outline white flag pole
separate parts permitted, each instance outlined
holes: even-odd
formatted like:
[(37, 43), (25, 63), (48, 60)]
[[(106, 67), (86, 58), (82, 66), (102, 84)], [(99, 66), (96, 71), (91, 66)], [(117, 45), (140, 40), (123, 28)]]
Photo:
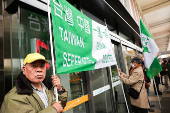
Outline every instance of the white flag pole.
[[(48, 13), (49, 27), (50, 40), (51, 50), (52, 63), (53, 71), (53, 76), (56, 76), (55, 71), (54, 59), (53, 48), (52, 36), (51, 25), (51, 20), (50, 16), (51, 10), (49, 4), (50, 6), (50, 0), (48, 0)], [(57, 103), (58, 101), (58, 94), (57, 87), (54, 87), (54, 94), (56, 101)]]
[[(122, 82), (121, 83), (122, 89), (125, 101), (128, 113), (130, 113), (129, 110), (126, 98), (124, 91), (124, 88)], [(104, 19), (105, 24), (107, 28), (108, 29), (106, 21), (106, 19)], [(116, 65), (116, 66), (118, 70), (117, 62)], [(120, 75), (120, 73), (118, 72), (119, 77)], [(110, 37), (109, 36), (109, 38), (110, 38)], [(111, 39), (110, 40), (111, 42)]]
[(160, 107), (161, 108), (160, 98), (159, 100), (159, 98), (157, 89), (155, 79), (153, 78), (154, 83), (156, 92), (157, 94), (158, 99)]

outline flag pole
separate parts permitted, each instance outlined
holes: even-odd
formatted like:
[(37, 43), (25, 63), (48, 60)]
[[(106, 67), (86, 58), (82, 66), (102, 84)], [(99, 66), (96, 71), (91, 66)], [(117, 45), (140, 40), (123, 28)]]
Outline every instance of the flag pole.
[[(48, 0), (48, 13), (49, 27), (50, 40), (51, 50), (52, 63), (53, 71), (53, 76), (56, 76), (55, 71), (54, 59), (53, 48), (52, 36), (51, 25), (51, 20), (50, 16), (51, 10), (49, 4), (50, 6), (50, 0)], [(58, 93), (56, 85), (54, 88), (54, 94), (56, 101), (57, 103), (58, 101)]]
[(153, 78), (154, 83), (156, 92), (157, 94), (158, 99), (160, 107), (161, 109), (161, 105), (160, 100), (158, 94), (157, 88), (156, 85), (155, 78)]
[[(125, 96), (124, 88), (122, 82), (119, 83), (121, 84), (122, 90), (123, 91), (124, 99), (125, 99), (126, 107), (127, 107), (127, 111), (128, 111), (128, 113), (131, 113), (129, 112), (128, 104), (127, 104), (126, 96)], [(105, 24), (108, 30), (107, 23), (106, 23), (106, 19), (104, 19)], [(118, 70), (118, 67), (116, 62), (116, 66)], [(120, 73), (118, 72), (119, 77), (120, 76)], [(110, 37), (109, 37), (110, 38)], [(110, 39), (111, 40), (111, 39)]]

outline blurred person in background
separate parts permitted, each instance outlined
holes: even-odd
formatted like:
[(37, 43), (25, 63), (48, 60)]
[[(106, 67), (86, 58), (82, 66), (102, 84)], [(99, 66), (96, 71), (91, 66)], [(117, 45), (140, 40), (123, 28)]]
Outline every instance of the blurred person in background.
[[(155, 95), (157, 95), (156, 89), (157, 89), (158, 93), (158, 95), (162, 95), (162, 93), (159, 89), (160, 79), (161, 76), (159, 72), (154, 78), (155, 80), (155, 82), (153, 82), (154, 92), (155, 90)], [(156, 87), (155, 86), (156, 84)]]
[(161, 64), (162, 68), (162, 70), (161, 74), (163, 74), (165, 82), (164, 81), (165, 86), (165, 90), (169, 90), (168, 77), (169, 79), (168, 75), (168, 71), (169, 67), (170, 67), (166, 58), (163, 58), (163, 63)]

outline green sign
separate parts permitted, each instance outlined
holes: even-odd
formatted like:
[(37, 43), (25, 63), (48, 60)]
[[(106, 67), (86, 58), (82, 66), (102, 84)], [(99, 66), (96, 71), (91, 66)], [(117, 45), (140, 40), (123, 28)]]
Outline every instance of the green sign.
[(106, 27), (92, 20), (83, 14), (75, 8), (65, 0), (51, 0), (51, 8), (53, 27), (54, 38), (55, 42), (56, 62), (57, 74), (61, 74), (68, 73), (84, 71), (97, 69), (109, 66), (115, 64), (115, 60), (113, 56), (113, 53), (111, 45), (111, 41), (108, 34), (107, 29)]

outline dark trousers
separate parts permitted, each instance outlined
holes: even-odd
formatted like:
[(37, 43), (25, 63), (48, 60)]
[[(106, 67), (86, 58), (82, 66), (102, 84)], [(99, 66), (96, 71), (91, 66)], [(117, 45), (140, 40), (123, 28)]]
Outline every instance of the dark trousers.
[(140, 108), (132, 105), (132, 109), (133, 113), (148, 113), (148, 110), (146, 109)]
[[(156, 83), (157, 91), (160, 92), (159, 89), (159, 84)], [(157, 94), (156, 91), (155, 84), (153, 84), (154, 88), (155, 94)]]
[[(155, 94), (157, 94), (156, 91), (156, 89), (157, 88), (158, 93), (161, 91), (159, 91), (159, 87), (160, 79), (159, 78), (155, 78), (155, 82), (153, 80), (153, 83)], [(156, 81), (156, 87), (155, 89), (155, 83)]]
[(162, 83), (160, 84), (163, 84), (163, 81), (162, 76), (163, 76), (162, 74), (160, 78)]

